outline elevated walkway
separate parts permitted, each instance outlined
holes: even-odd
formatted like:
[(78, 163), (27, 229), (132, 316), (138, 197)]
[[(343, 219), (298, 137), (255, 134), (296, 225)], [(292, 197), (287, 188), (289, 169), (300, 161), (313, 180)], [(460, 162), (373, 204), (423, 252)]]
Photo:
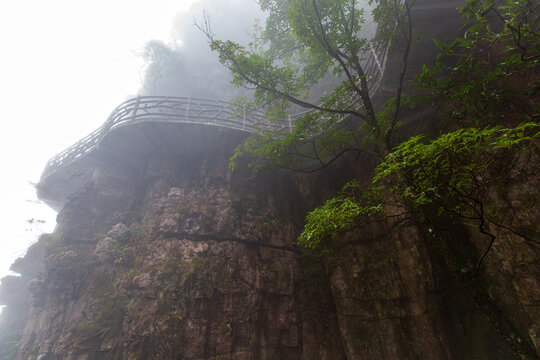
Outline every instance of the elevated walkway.
[[(128, 100), (117, 107), (102, 126), (51, 159), (47, 163), (38, 185), (38, 197), (55, 210), (60, 210), (69, 196), (78, 191), (91, 180), (93, 171), (98, 167), (126, 167), (154, 151), (166, 151), (180, 156), (188, 151), (195, 152), (219, 141), (219, 133), (223, 131), (233, 132), (245, 137), (249, 134), (261, 130), (268, 130), (280, 133), (286, 133), (292, 129), (296, 120), (307, 112), (292, 115), (278, 123), (269, 121), (263, 111), (235, 112), (226, 101), (199, 98), (179, 97), (143, 96)], [(465, 3), (462, 1), (417, 0), (412, 16), (413, 22), (420, 25), (416, 31), (424, 35), (419, 43), (415, 44), (410, 57), (409, 74), (419, 73), (424, 63), (428, 63), (438, 51), (432, 42), (432, 37), (443, 38), (449, 34), (453, 36), (457, 32), (459, 17), (455, 8)], [(400, 66), (400, 56), (392, 56), (389, 47), (372, 47), (364, 65), (371, 96), (380, 100), (393, 91), (391, 87), (397, 78)]]

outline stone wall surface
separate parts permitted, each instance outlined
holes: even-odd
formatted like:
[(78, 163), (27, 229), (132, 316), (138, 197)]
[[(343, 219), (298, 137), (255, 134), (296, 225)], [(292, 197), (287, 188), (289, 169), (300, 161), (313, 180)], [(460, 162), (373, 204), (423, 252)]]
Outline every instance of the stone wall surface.
[[(332, 195), (352, 175), (339, 166), (311, 176), (275, 171), (256, 174), (241, 170), (232, 172), (227, 168), (228, 156), (241, 138), (237, 133), (224, 131), (216, 142), (197, 154), (169, 155), (157, 151), (140, 160), (139, 168), (95, 168), (85, 187), (70, 198), (58, 216), (58, 224), (54, 234), (43, 236), (16, 268), (24, 276), (1, 281), (0, 300), (10, 306), (2, 316), (4, 329), (24, 329), (15, 359), (328, 359), (512, 359), (512, 355), (486, 319), (460, 289), (412, 219), (398, 217), (363, 227), (335, 241), (339, 244), (331, 255), (310, 252), (295, 245), (306, 212)], [(516, 257), (509, 259), (509, 250), (500, 244), (490, 259), (489, 269), (503, 269), (491, 290), (535, 341), (538, 321), (538, 275), (533, 254), (523, 260), (527, 269), (515, 267)], [(356, 175), (369, 174), (359, 161)], [(15, 313), (26, 314), (5, 326)]]

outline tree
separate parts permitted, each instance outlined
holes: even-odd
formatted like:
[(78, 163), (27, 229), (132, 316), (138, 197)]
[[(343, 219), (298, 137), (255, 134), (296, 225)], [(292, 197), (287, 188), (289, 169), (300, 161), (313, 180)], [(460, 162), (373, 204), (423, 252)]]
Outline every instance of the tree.
[(465, 21), (464, 35), (447, 44), (435, 41), (441, 51), (433, 68), (426, 67), (417, 79), (436, 98), (444, 98), (445, 103), (444, 110), (450, 117), (462, 126), (481, 126), (502, 124), (515, 126), (516, 122), (537, 121), (540, 116), (540, 103), (538, 95), (540, 91), (540, 78), (538, 71), (540, 56), (540, 3), (531, 0), (505, 1), (485, 0), (481, 1), (468, 1), (460, 10)]
[[(293, 130), (286, 134), (262, 132), (254, 135), (238, 148), (232, 159), (233, 167), (238, 157), (247, 153), (255, 157), (251, 164), (257, 169), (269, 163), (306, 172), (318, 171), (348, 152), (369, 153), (381, 163), (375, 171), (374, 184), (366, 190), (354, 180), (345, 186), (340, 194), (308, 214), (306, 226), (298, 242), (308, 247), (331, 246), (331, 240), (342, 233), (371, 222), (405, 214), (415, 219), (477, 306), (489, 319), (519, 358), (536, 360), (537, 354), (484, 288), (480, 280), (481, 267), (498, 237), (488, 229), (490, 225), (509, 231), (536, 246), (534, 237), (506, 223), (493, 195), (493, 184), (524, 183), (534, 178), (538, 151), (538, 83), (535, 79), (540, 58), (539, 11), (536, 2), (525, 0), (514, 1), (470, 0), (460, 10), (466, 21), (464, 35), (448, 45), (436, 42), (442, 51), (433, 68), (425, 67), (419, 82), (432, 93), (431, 101), (443, 103), (446, 113), (462, 127), (531, 122), (512, 128), (495, 127), (483, 129), (470, 128), (444, 134), (429, 143), (420, 136), (413, 137), (397, 147), (396, 131), (402, 109), (412, 99), (404, 93), (404, 83), (413, 36), (411, 13), (415, 1), (383, 0), (371, 1), (373, 18), (378, 24), (377, 35), (373, 38), (362, 36), (362, 27), (366, 20), (365, 12), (356, 0), (260, 0), (260, 6), (269, 13), (265, 29), (260, 28), (255, 39), (247, 48), (230, 40), (220, 41), (213, 36), (208, 17), (201, 28), (209, 39), (211, 48), (219, 52), (221, 62), (231, 70), (236, 86), (252, 86), (255, 91), (254, 100), (238, 99), (234, 103), (243, 109), (255, 106), (266, 106), (268, 117), (278, 121), (287, 119), (292, 105), (311, 110), (297, 120)], [(371, 74), (367, 70), (367, 54), (374, 49), (391, 48), (401, 60), (393, 96), (377, 109), (370, 90)], [(445, 218), (473, 222), (479, 232), (489, 238), (489, 246), (475, 259), (465, 259), (456, 250), (449, 232), (443, 227)], [(528, 75), (526, 91), (512, 95), (516, 80)], [(328, 93), (316, 98), (320, 84), (330, 80), (333, 85)], [(509, 104), (519, 112), (508, 113)]]
[[(230, 40), (224, 41), (216, 39), (206, 16), (204, 26), (199, 26), (210, 40), (211, 48), (219, 52), (221, 62), (231, 70), (234, 85), (255, 87), (254, 99), (250, 101), (246, 98), (238, 99), (235, 104), (244, 108), (263, 106), (267, 109), (267, 116), (276, 121), (287, 121), (292, 104), (312, 111), (295, 121), (294, 130), (283, 136), (266, 133), (255, 134), (238, 150), (233, 160), (245, 153), (250, 153), (258, 159), (252, 165), (257, 167), (268, 163), (309, 172), (319, 170), (347, 152), (370, 152), (381, 159), (393, 147), (392, 136), (398, 121), (403, 99), (403, 84), (412, 36), (410, 17), (411, 1), (385, 0), (368, 3), (376, 6), (372, 14), (382, 30), (374, 38), (362, 37), (362, 30), (366, 20), (365, 11), (357, 0), (303, 1), (262, 0), (260, 6), (269, 13), (265, 29), (259, 28), (255, 38), (247, 48)], [(367, 73), (366, 60), (373, 49), (386, 49), (397, 37), (404, 45), (402, 66), (397, 83), (395, 97), (387, 104), (385, 113), (377, 114), (369, 91), (373, 73)], [(320, 84), (325, 81), (331, 81), (335, 85), (330, 92), (319, 97), (315, 95)]]
[(147, 42), (139, 55), (145, 63), (144, 68), (144, 76), (141, 76), (141, 84), (144, 90), (150, 95), (155, 95), (158, 88), (158, 83), (164, 79), (171, 76), (172, 73), (177, 72), (183, 63), (183, 60), (180, 53), (175, 51), (162, 42), (157, 40), (152, 40)]

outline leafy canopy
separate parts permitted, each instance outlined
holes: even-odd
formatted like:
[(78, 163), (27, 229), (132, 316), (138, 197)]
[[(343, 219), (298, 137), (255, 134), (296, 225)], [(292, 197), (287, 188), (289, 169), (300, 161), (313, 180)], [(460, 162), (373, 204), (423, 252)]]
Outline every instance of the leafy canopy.
[[(243, 108), (266, 106), (268, 117), (276, 121), (286, 120), (293, 104), (311, 110), (294, 123), (294, 129), (288, 134), (262, 132), (253, 136), (237, 149), (232, 160), (233, 167), (243, 154), (256, 156), (251, 165), (257, 169), (269, 163), (310, 172), (323, 168), (348, 151), (371, 152), (380, 162), (369, 190), (363, 191), (357, 181), (348, 182), (339, 195), (309, 213), (298, 243), (309, 248), (326, 245), (339, 234), (370, 223), (409, 213), (425, 224), (436, 223), (443, 215), (474, 225), (478, 231), (492, 239), (471, 273), (476, 274), (497, 237), (492, 231), (493, 227), (503, 228), (528, 241), (533, 239), (505, 220), (506, 213), (494, 195), (497, 186), (507, 187), (511, 184), (526, 184), (532, 177), (528, 163), (537, 156), (540, 133), (538, 122), (538, 62), (540, 57), (539, 6), (536, 0), (468, 0), (460, 10), (466, 22), (463, 35), (448, 45), (435, 41), (442, 51), (434, 68), (425, 67), (418, 81), (433, 94), (431, 101), (443, 103), (447, 113), (465, 128), (442, 135), (432, 141), (421, 135), (412, 137), (396, 147), (394, 133), (400, 118), (400, 108), (410, 99), (403, 95), (403, 84), (412, 40), (411, 7), (415, 0), (371, 0), (373, 18), (378, 24), (378, 36), (372, 38), (361, 32), (366, 20), (365, 4), (355, 0), (260, 0), (261, 7), (270, 13), (265, 28), (259, 27), (258, 36), (247, 48), (234, 42), (215, 39), (208, 24), (204, 29), (213, 49), (219, 52), (221, 61), (232, 71), (235, 85), (254, 87), (254, 100), (245, 98), (235, 102)], [(402, 60), (393, 98), (386, 102), (377, 114), (369, 91), (374, 77), (365, 55), (372, 49), (388, 49), (393, 42), (394, 58)], [(473, 281), (464, 281), (473, 300), (495, 325), (497, 330), (520, 358), (536, 358), (535, 352), (507, 321), (485, 291)], [(462, 263), (444, 229), (434, 228), (432, 235), (438, 251), (450, 269), (463, 269)]]
[[(325, 166), (347, 152), (359, 152), (369, 150), (380, 156), (387, 153), (401, 103), (402, 75), (396, 91), (396, 96), (388, 107), (387, 120), (381, 122), (375, 111), (370, 94), (370, 88), (379, 74), (379, 69), (372, 63), (370, 68), (367, 60), (374, 49), (387, 49), (396, 36), (405, 37), (406, 54), (410, 44), (409, 1), (391, 0), (363, 1), (349, 0), (261, 0), (260, 7), (269, 14), (264, 28), (257, 25), (254, 39), (247, 47), (230, 40), (219, 40), (214, 37), (207, 17), (205, 27), (199, 26), (208, 37), (212, 49), (219, 52), (220, 61), (232, 72), (234, 85), (254, 88), (254, 97), (237, 99), (233, 103), (241, 112), (256, 107), (264, 107), (268, 118), (274, 121), (290, 122), (294, 126), (288, 134), (279, 133), (269, 134), (262, 130), (237, 149), (231, 165), (235, 167), (240, 156), (250, 154), (255, 158), (251, 165), (257, 169), (268, 164), (308, 171), (315, 171)], [(379, 24), (381, 36), (371, 36), (365, 27), (367, 18), (372, 16)], [(291, 111), (298, 112), (299, 107), (310, 110), (298, 118), (289, 119)]]
[(448, 115), (462, 125), (472, 124), (476, 126), (499, 124), (511, 124), (512, 119), (518, 117), (523, 121), (537, 121), (540, 116), (540, 80), (538, 69), (540, 62), (540, 5), (537, 1), (523, 0), (509, 0), (499, 1), (491, 0), (469, 1), (459, 9), (465, 22), (463, 29), (464, 34), (447, 44), (434, 39), (435, 43), (441, 50), (434, 67), (430, 68), (426, 67), (417, 80), (436, 97), (443, 97), (446, 104), (444, 109)]
[(504, 214), (490, 191), (494, 187), (510, 183), (513, 177), (525, 175), (528, 164), (526, 160), (535, 147), (540, 136), (540, 126), (536, 123), (525, 123), (513, 128), (494, 127), (485, 129), (466, 128), (442, 135), (432, 141), (427, 141), (426, 136), (421, 135), (413, 137), (401, 144), (376, 168), (372, 186), (363, 192), (356, 181), (349, 182), (337, 197), (331, 199), (307, 215), (305, 228), (299, 238), (299, 243), (307, 247), (314, 248), (322, 242), (360, 225), (361, 215), (371, 216), (373, 221), (386, 216), (386, 211), (401, 202), (411, 204), (413, 208), (428, 205), (440, 213), (446, 213), (468, 219), (482, 221), (503, 226)]

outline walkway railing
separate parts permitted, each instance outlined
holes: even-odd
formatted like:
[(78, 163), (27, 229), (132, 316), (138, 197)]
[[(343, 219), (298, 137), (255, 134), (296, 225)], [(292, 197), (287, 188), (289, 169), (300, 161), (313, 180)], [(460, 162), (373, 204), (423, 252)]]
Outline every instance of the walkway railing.
[[(43, 179), (63, 167), (92, 152), (109, 131), (128, 125), (145, 122), (164, 123), (176, 123), (210, 125), (233, 129), (252, 133), (262, 130), (284, 133), (291, 131), (296, 120), (310, 111), (302, 112), (291, 116), (283, 122), (275, 122), (267, 119), (264, 112), (259, 110), (250, 110), (240, 114), (233, 109), (227, 101), (185, 97), (140, 96), (120, 104), (111, 114), (103, 125), (73, 145), (49, 160), (42, 175)], [(385, 70), (388, 47), (372, 48), (370, 54), (365, 63), (365, 71), (368, 81), (370, 94), (374, 95), (380, 84)]]

